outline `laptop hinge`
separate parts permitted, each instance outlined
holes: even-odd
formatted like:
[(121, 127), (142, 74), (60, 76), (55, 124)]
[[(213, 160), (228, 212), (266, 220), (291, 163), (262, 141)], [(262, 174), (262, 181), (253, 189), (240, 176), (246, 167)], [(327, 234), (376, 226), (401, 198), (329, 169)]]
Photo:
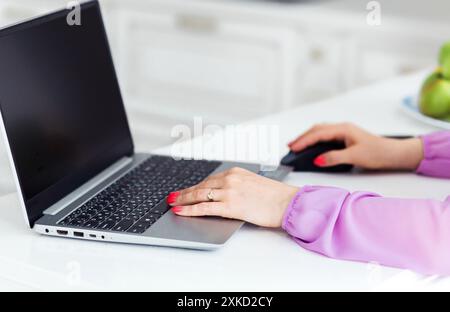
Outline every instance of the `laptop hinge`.
[(124, 157), (81, 186), (51, 206), (42, 213), (48, 215), (55, 215), (57, 214), (85, 194), (105, 181), (120, 170), (131, 163), (132, 163), (133, 159), (128, 157)]

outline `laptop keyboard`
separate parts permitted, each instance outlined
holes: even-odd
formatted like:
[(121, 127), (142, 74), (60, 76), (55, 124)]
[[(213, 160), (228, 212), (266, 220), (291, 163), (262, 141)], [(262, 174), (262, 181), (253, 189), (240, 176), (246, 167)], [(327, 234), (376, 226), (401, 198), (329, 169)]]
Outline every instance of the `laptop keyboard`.
[(139, 234), (143, 233), (163, 215), (170, 207), (158, 204), (164, 200), (170, 192), (186, 188), (199, 183), (214, 171), (221, 163), (216, 161), (194, 160), (175, 160), (171, 157), (157, 156), (152, 156), (84, 204), (58, 223), (60, 225), (90, 229), (94, 229)]

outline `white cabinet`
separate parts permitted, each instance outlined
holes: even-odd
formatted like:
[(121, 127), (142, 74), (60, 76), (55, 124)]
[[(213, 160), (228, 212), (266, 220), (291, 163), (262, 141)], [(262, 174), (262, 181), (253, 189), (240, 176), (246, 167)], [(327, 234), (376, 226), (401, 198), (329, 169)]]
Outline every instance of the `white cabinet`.
[(291, 59), (295, 57), (295, 33), (287, 29), (218, 19), (206, 14), (166, 13), (156, 11), (143, 12), (122, 8), (116, 16), (119, 32), (116, 36), (116, 56), (122, 86), (129, 101), (128, 112), (136, 123), (132, 126), (139, 138), (139, 128), (156, 138), (170, 139), (170, 132), (175, 124), (191, 124), (195, 116), (201, 116), (206, 124), (211, 123), (223, 125), (233, 122), (240, 122), (293, 106), (292, 90), (286, 90), (293, 87), (293, 75), (295, 71)]
[(180, 118), (196, 115), (205, 115), (209, 121), (224, 124), (236, 117), (238, 121), (275, 111), (281, 107), (287, 107), (291, 105), (289, 97), (285, 97), (284, 81), (288, 79), (289, 64), (283, 61), (295, 52), (290, 48), (294, 40), (294, 34), (284, 29), (257, 27), (243, 23), (231, 23), (225, 20), (216, 20), (207, 16), (179, 15), (142, 13), (124, 10), (118, 15), (118, 22), (120, 26), (118, 63), (122, 79), (122, 84), (129, 96), (152, 99), (146, 104), (147, 108), (157, 114), (165, 114), (169, 112), (175, 117)]

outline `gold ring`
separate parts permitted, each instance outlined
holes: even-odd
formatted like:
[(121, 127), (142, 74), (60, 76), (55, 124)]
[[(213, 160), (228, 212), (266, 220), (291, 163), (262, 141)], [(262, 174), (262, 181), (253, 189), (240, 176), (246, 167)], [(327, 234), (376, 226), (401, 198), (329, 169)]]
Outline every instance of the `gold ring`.
[(213, 200), (214, 202), (214, 195), (213, 197), (214, 193), (213, 195), (213, 189), (211, 189), (209, 193), (207, 195), (207, 199), (212, 202)]

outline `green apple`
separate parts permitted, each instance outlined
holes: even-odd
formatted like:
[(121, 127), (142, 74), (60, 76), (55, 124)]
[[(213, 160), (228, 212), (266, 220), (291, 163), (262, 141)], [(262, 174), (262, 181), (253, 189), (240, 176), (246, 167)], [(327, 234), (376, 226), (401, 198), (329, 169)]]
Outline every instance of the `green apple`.
[(428, 116), (435, 118), (443, 118), (450, 115), (450, 81), (443, 79), (439, 70), (437, 70), (428, 77), (425, 82), (422, 88), (420, 96), (420, 109), (422, 113)]
[(448, 58), (444, 60), (442, 64), (442, 74), (444, 78), (445, 79), (450, 80), (450, 57), (446, 57)]
[(441, 67), (437, 67), (434, 72), (429, 75), (424, 82), (422, 86), (422, 90), (428, 87), (429, 87), (429, 85), (438, 80), (443, 78), (442, 73), (442, 69)]
[(444, 64), (444, 61), (450, 58), (450, 41), (446, 42), (446, 44), (445, 42), (440, 51), (439, 62), (441, 66)]

